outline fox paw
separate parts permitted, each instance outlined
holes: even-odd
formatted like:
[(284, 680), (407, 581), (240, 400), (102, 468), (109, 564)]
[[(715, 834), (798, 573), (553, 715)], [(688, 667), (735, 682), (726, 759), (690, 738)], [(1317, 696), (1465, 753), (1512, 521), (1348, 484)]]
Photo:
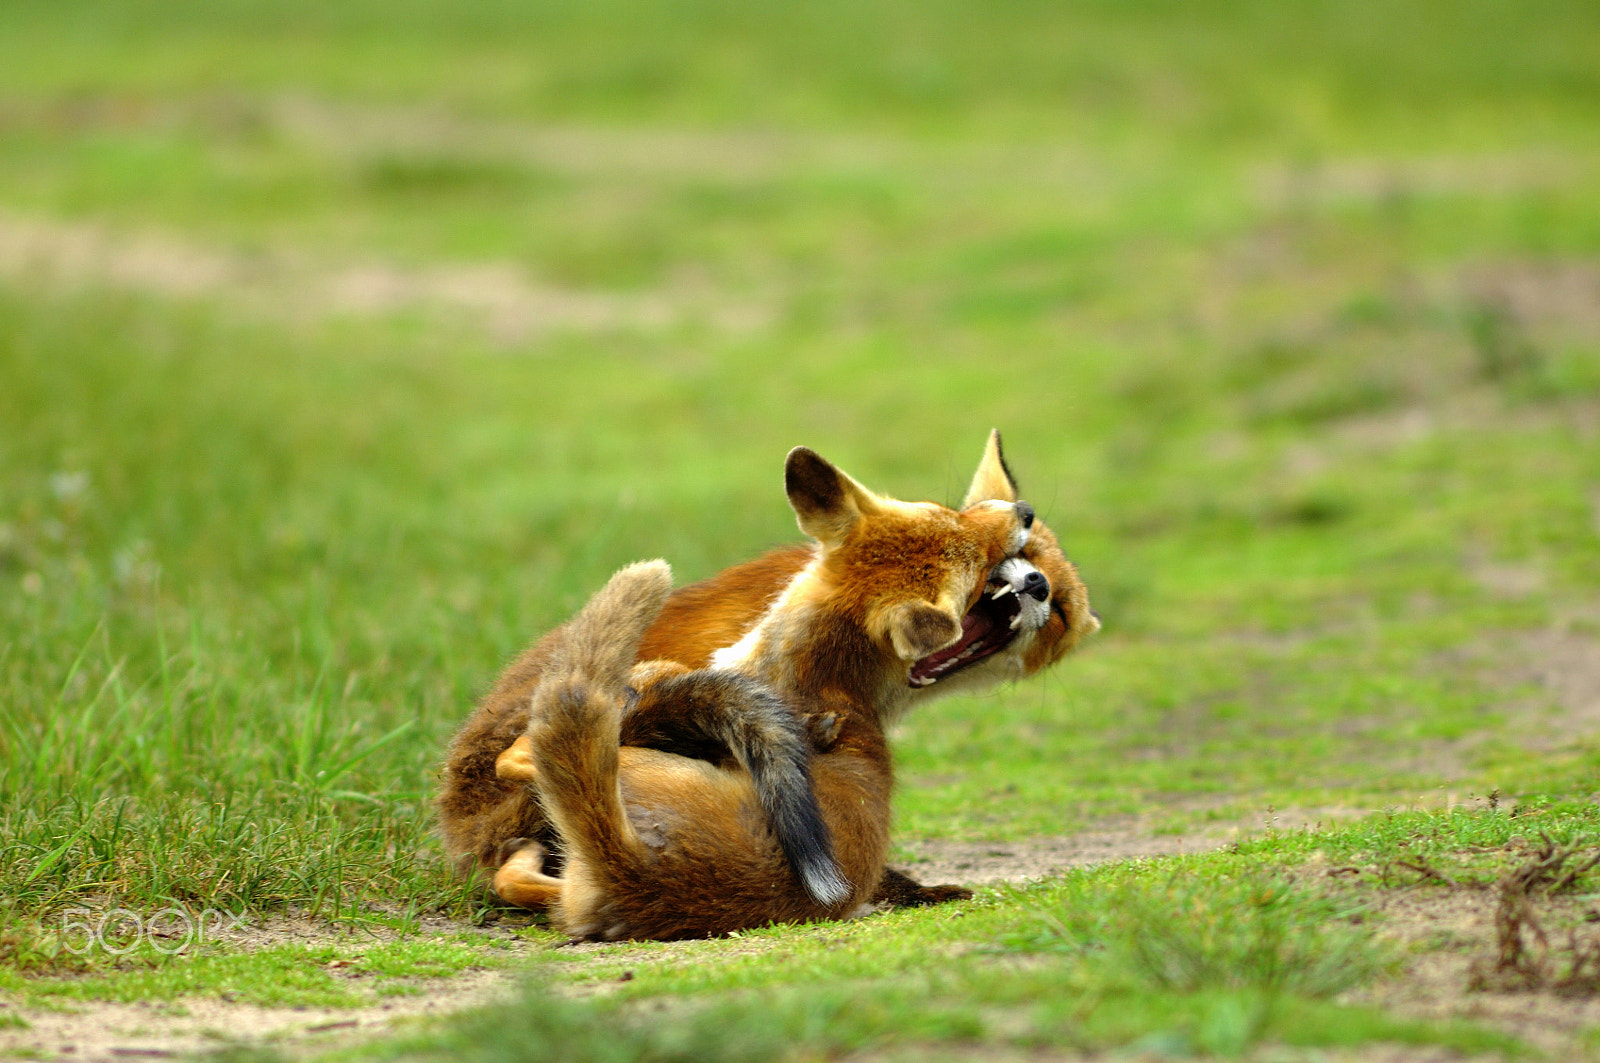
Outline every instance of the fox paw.
[(912, 898), (900, 900), (899, 907), (919, 907), (971, 899), (974, 895), (972, 890), (953, 884), (921, 886)]
[[(492, 867), (499, 868), (504, 866), (519, 852), (532, 846), (542, 849), (541, 845), (530, 838), (518, 837), (501, 842), (494, 852)], [(541, 863), (544, 855), (540, 853)]]
[(972, 890), (953, 884), (931, 886), (923, 886), (902, 872), (886, 867), (871, 901), (876, 905), (890, 907), (918, 907), (969, 899), (973, 896)]
[(813, 747), (815, 753), (825, 753), (831, 750), (837, 741), (842, 728), (843, 718), (839, 713), (826, 712), (807, 714), (805, 718), (806, 729)]
[(506, 903), (532, 909), (546, 909), (560, 897), (562, 879), (545, 874), (543, 869), (547, 851), (544, 846), (536, 842), (523, 839), (516, 839), (502, 845), (502, 852), (520, 844), (503, 862), (493, 878), (493, 891)]
[(533, 757), (531, 740), (526, 734), (521, 736), (508, 748), (496, 758), (495, 771), (498, 778), (510, 782), (533, 783), (538, 777)]

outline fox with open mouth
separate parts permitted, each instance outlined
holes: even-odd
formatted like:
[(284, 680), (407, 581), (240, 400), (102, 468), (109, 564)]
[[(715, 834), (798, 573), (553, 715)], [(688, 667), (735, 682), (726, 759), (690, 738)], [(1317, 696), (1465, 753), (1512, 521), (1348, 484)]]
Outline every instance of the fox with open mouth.
[[(661, 753), (744, 779), (790, 877), (809, 903), (784, 918), (808, 918), (835, 911), (845, 881), (850, 899), (915, 905), (967, 894), (958, 887), (923, 887), (873, 861), (840, 867), (838, 831), (817, 788), (818, 767), (864, 726), (881, 746), (882, 814), (844, 824), (846, 832), (887, 836), (888, 753), (881, 730), (914, 704), (948, 690), (979, 689), (1039, 672), (1099, 626), (1080, 580), (1053, 535), (1019, 494), (993, 433), (961, 510), (876, 496), (808, 451), (796, 450), (786, 467), (786, 486), (802, 527), (816, 542), (785, 548), (674, 592), (647, 619), (622, 688), (628, 704), (616, 721), (625, 790), (629, 761)], [(566, 674), (583, 638), (614, 644), (622, 632), (596, 633), (580, 619), (581, 638), (568, 626), (546, 636), (511, 665), (453, 743), (445, 771), (439, 818), (451, 854), (496, 869), (495, 890), (512, 903), (544, 907), (560, 896), (553, 872), (570, 856), (572, 841), (553, 825), (555, 798), (540, 773), (529, 724), (550, 703), (552, 682)], [(907, 604), (959, 568), (961, 529), (981, 526), (998, 512), (1013, 524), (1011, 540), (990, 542), (981, 571), (960, 570), (970, 582), (959, 603), (945, 587), (940, 621), (926, 610), (910, 629), (857, 615), (842, 627), (819, 627), (802, 639), (784, 618), (815, 613), (820, 600), (872, 612), (886, 595)], [(817, 469), (825, 487), (822, 501), (806, 495), (806, 469)]]

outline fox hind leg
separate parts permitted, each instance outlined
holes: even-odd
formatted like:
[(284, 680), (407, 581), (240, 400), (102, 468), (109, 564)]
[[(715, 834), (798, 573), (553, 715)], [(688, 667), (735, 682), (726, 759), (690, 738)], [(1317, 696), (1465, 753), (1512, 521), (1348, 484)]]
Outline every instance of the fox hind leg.
[(533, 783), (537, 778), (537, 771), (534, 763), (531, 740), (525, 733), (516, 739), (513, 744), (498, 756), (495, 763), (495, 773), (499, 779), (510, 782)]
[(838, 713), (830, 711), (807, 714), (803, 717), (807, 734), (810, 740), (813, 752), (820, 754), (831, 751), (837, 741), (842, 729), (843, 717)]
[(971, 890), (955, 885), (923, 886), (902, 872), (886, 867), (872, 898), (873, 904), (890, 907), (920, 907), (960, 900), (970, 899), (974, 894)]
[[(507, 903), (531, 909), (547, 909), (558, 899), (562, 888), (562, 880), (544, 873), (543, 866), (548, 851), (538, 842), (522, 840), (523, 844), (504, 859), (493, 880), (494, 893)], [(516, 843), (512, 842), (503, 848), (509, 848)]]

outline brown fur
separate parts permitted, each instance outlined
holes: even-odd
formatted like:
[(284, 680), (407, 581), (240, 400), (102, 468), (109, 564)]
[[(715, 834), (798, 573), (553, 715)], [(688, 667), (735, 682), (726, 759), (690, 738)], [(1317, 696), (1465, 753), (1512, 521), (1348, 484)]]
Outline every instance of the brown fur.
[(876, 497), (810, 451), (797, 447), (786, 464), (786, 487), (803, 529), (822, 542), (817, 560), (789, 585), (749, 636), (716, 660), (717, 669), (749, 676), (802, 707), (834, 713), (843, 721), (831, 750), (813, 757), (812, 780), (839, 866), (853, 887), (828, 905), (814, 900), (785, 861), (747, 774), (676, 754), (620, 748), (628, 670), (616, 664), (644, 632), (646, 604), (665, 594), (665, 565), (635, 566), (618, 574), (564, 630), (552, 660), (560, 663), (534, 694), (529, 729), (539, 797), (567, 852), (554, 918), (578, 938), (672, 938), (718, 934), (768, 923), (843, 916), (871, 897), (884, 870), (892, 773), (882, 714), (886, 690), (904, 685), (912, 663), (958, 641), (963, 617), (984, 592), (991, 570), (1022, 546), (1032, 511), (1006, 502), (973, 507), (960, 513), (934, 505), (901, 503)]
[[(446, 762), (439, 805), (440, 825), (447, 851), (464, 866), (505, 867), (495, 887), (510, 903), (531, 903), (506, 893), (531, 862), (544, 861), (543, 849), (510, 865), (507, 857), (535, 841), (551, 847), (558, 841), (528, 784), (531, 775), (499, 774), (496, 764), (526, 732), (531, 697), (548, 672), (557, 631), (527, 648), (506, 670), (453, 741)], [(633, 684), (642, 688), (659, 676), (708, 666), (714, 653), (735, 644), (751, 630), (797, 575), (818, 557), (818, 545), (810, 543), (785, 547), (673, 592), (640, 643), (638, 658), (649, 663), (635, 670)], [(981, 689), (1001, 681), (1031, 675), (1063, 657), (1081, 637), (1098, 627), (1082, 585), (1049, 528), (1037, 520), (1020, 555), (1048, 577), (1051, 589), (1049, 621), (1028, 641), (1021, 640), (993, 658), (924, 690), (889, 683), (881, 692), (880, 716), (888, 721), (912, 705), (950, 690)], [(1017, 502), (1018, 490), (1002, 455), (998, 433), (992, 433), (962, 507), (966, 509), (989, 500)], [(673, 730), (671, 703), (625, 717), (618, 735), (624, 746), (651, 746), (698, 756), (697, 751), (662, 737)], [(929, 890), (919, 901), (902, 875), (876, 901), (906, 904), (948, 899), (953, 888)], [(892, 568), (926, 561), (890, 554), (871, 561)], [(526, 740), (521, 745), (522, 771), (533, 770)], [(545, 866), (554, 870), (559, 853)]]

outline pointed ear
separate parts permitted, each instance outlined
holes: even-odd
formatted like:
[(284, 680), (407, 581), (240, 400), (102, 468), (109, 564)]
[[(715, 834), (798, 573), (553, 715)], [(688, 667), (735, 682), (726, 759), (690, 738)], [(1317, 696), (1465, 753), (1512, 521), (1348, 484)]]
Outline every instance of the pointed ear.
[(891, 607), (886, 618), (889, 637), (897, 655), (904, 660), (912, 661), (919, 660), (953, 643), (962, 635), (961, 619), (930, 603), (922, 601), (906, 601)]
[(1019, 490), (1003, 457), (1000, 432), (996, 429), (991, 431), (982, 457), (973, 480), (961, 508), (965, 509), (979, 502), (992, 500), (1015, 502), (1019, 499)]
[(785, 466), (785, 486), (789, 501), (796, 514), (801, 531), (829, 547), (838, 545), (861, 517), (877, 509), (876, 496), (807, 447), (796, 447), (788, 455)]

